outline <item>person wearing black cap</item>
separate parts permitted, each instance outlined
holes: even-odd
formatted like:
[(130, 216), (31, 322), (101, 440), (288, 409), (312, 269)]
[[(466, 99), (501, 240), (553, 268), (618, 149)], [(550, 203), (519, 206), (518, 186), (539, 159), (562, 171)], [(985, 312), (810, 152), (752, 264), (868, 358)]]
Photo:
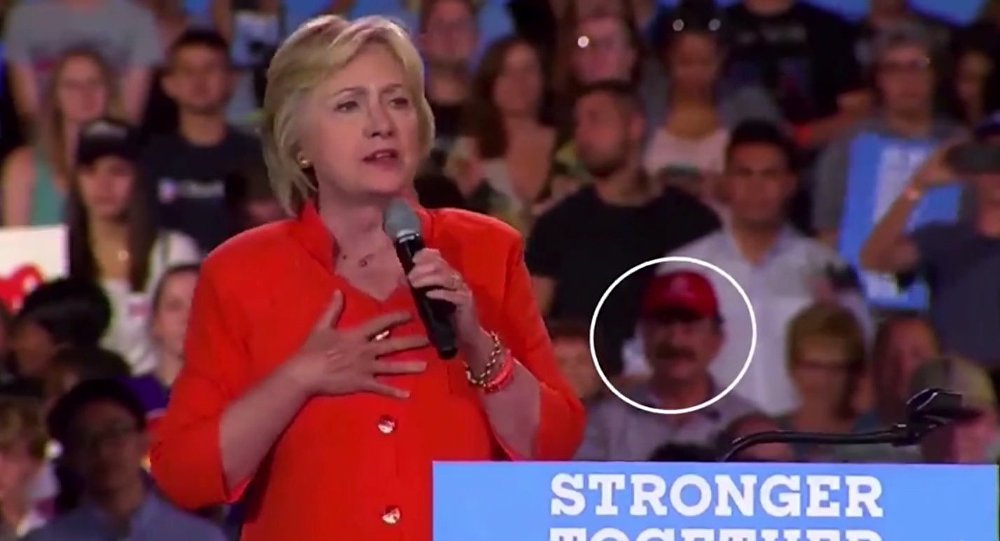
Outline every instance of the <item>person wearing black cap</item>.
[(49, 433), (62, 445), (64, 464), (81, 480), (83, 496), (80, 505), (28, 536), (28, 541), (53, 541), (95, 539), (143, 539), (147, 541), (221, 541), (225, 539), (221, 529), (204, 519), (185, 513), (162, 499), (145, 475), (142, 466), (148, 447), (144, 410), (138, 399), (119, 380), (100, 379), (83, 382), (61, 398), (53, 408), (48, 417)]
[(100, 283), (111, 301), (113, 309), (113, 321), (103, 345), (123, 354), (136, 374), (148, 373), (155, 365), (148, 337), (149, 293), (165, 269), (177, 264), (198, 262), (200, 254), (193, 240), (181, 234), (159, 229), (155, 222), (149, 196), (144, 192), (148, 187), (137, 164), (139, 145), (136, 132), (128, 125), (109, 119), (100, 119), (84, 126), (81, 132), (77, 155), (78, 168), (70, 186), (68, 217), (69, 271), (72, 277)]
[[(895, 201), (868, 238), (861, 255), (861, 265), (872, 271), (906, 276), (917, 273), (927, 278), (931, 293), (930, 316), (935, 329), (940, 335), (943, 348), (974, 361), (993, 372), (1000, 368), (1000, 268), (1000, 111), (979, 125), (974, 132), (972, 141), (944, 146), (931, 156), (912, 178), (910, 184)], [(908, 233), (907, 227), (925, 195), (936, 188), (962, 180), (974, 191), (974, 212), (970, 219), (951, 223), (930, 223)]]

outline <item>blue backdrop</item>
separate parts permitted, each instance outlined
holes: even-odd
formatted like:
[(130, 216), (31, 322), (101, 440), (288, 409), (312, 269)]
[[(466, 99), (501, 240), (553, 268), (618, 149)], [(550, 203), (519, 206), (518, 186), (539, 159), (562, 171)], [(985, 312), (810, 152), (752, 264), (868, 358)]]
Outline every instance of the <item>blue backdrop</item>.
[[(996, 466), (854, 465), (836, 464), (519, 463), (437, 463), (434, 472), (434, 541), (670, 541), (788, 541), (996, 541), (998, 533), (998, 479)], [(635, 488), (654, 497), (659, 488), (661, 508), (640, 497), (636, 506)], [(785, 530), (802, 530), (799, 537), (787, 536)], [(747, 489), (744, 496), (732, 491), (733, 485)], [(618, 490), (601, 491), (601, 485)]]

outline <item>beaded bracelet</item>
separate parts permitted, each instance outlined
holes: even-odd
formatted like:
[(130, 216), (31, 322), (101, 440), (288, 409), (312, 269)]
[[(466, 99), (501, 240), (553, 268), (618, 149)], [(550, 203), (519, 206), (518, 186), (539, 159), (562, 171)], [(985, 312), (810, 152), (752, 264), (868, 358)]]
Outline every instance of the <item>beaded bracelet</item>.
[(507, 387), (513, 379), (515, 372), (515, 361), (508, 352), (503, 363), (502, 367), (495, 377), (489, 381), (483, 389), (484, 393), (488, 394), (492, 394), (500, 391)]
[(494, 378), (494, 373), (496, 372), (497, 366), (506, 357), (504, 348), (498, 336), (494, 331), (489, 333), (492, 343), (492, 348), (488, 360), (481, 373), (477, 376), (473, 374), (470, 367), (466, 364), (466, 375), (470, 384), (476, 387), (485, 388)]

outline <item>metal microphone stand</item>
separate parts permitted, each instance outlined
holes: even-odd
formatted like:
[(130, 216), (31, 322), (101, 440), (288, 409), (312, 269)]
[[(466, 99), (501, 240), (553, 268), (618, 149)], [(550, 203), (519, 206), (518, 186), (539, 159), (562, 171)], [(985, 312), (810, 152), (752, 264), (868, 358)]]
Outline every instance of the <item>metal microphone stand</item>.
[(937, 389), (924, 389), (909, 399), (906, 406), (906, 421), (878, 431), (854, 434), (836, 434), (792, 431), (772, 431), (756, 433), (736, 439), (720, 461), (728, 462), (740, 452), (754, 446), (769, 443), (791, 443), (837, 445), (859, 445), (890, 444), (898, 447), (916, 445), (930, 432), (962, 416), (961, 395)]

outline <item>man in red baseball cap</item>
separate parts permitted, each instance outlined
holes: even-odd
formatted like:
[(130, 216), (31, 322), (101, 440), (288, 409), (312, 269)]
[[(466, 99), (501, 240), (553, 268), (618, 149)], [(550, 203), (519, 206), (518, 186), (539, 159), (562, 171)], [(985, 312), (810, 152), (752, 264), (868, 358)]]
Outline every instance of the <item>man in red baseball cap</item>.
[(656, 276), (650, 282), (643, 296), (640, 314), (639, 330), (646, 357), (653, 372), (650, 384), (665, 391), (656, 393), (663, 408), (676, 409), (693, 406), (711, 398), (714, 394), (708, 368), (722, 346), (724, 338), (719, 304), (714, 289), (706, 277), (696, 272), (685, 270)]
[[(699, 405), (715, 397), (721, 390), (709, 373), (709, 366), (719, 353), (725, 339), (717, 295), (705, 275), (689, 270), (679, 270), (651, 277), (641, 300), (638, 327), (639, 335), (651, 373), (649, 380), (619, 390), (634, 401), (654, 408), (676, 410)], [(719, 435), (730, 423), (756, 410), (748, 401), (731, 394), (709, 406), (688, 414), (665, 417), (634, 408), (622, 401), (612, 399), (603, 401), (588, 412), (588, 426), (585, 440), (577, 455), (578, 460), (620, 461), (649, 460), (656, 449), (665, 444), (714, 446)]]

